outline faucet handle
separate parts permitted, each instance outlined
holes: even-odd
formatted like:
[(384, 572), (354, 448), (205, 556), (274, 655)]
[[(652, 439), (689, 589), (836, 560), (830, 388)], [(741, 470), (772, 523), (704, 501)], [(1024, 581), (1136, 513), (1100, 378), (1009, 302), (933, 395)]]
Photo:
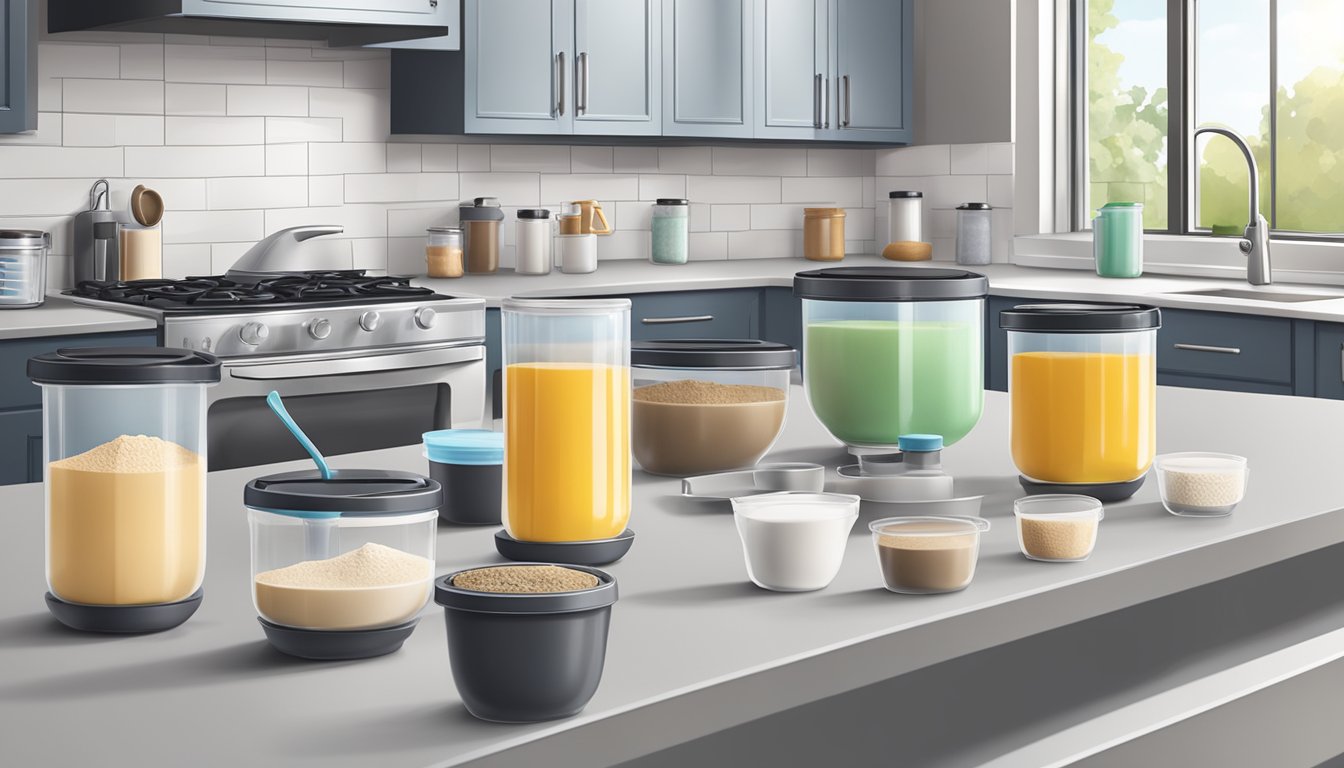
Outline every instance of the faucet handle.
[(1250, 254), (1253, 247), (1252, 241), (1248, 239), (1241, 239), (1238, 244), (1239, 249), (1242, 254)]

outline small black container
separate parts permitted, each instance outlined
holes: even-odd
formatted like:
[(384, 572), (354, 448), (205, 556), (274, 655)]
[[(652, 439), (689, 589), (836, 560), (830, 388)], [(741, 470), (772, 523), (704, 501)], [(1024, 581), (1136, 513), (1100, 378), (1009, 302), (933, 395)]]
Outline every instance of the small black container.
[(458, 692), (470, 714), (484, 720), (508, 723), (539, 722), (578, 715), (596, 691), (603, 671), (612, 603), (618, 598), (615, 579), (604, 571), (584, 566), (564, 565), (599, 578), (599, 586), (575, 592), (508, 594), (471, 591), (453, 586), (452, 581), (459, 573), (493, 566), (482, 566), (449, 574), (435, 580), (435, 602), (444, 607), (451, 667)]
[(430, 477), (442, 485), (444, 497), (440, 510), (440, 522), (464, 525), (501, 525), (503, 434), (487, 430), (450, 429), (424, 433), (423, 438)]

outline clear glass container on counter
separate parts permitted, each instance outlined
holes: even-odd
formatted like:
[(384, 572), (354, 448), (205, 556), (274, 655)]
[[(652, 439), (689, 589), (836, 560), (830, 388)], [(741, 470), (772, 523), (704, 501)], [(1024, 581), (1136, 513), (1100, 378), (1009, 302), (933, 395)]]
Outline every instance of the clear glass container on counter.
[(658, 264), (685, 264), (688, 259), (689, 216), (689, 201), (685, 199), (659, 198), (653, 208), (651, 219), (651, 262)]
[(476, 197), (471, 205), (464, 204), (459, 207), (459, 216), (464, 235), (464, 246), (465, 272), (472, 274), (486, 274), (496, 272), (498, 268), (500, 244), (500, 229), (504, 214), (497, 199), (493, 197)]
[(1000, 312), (999, 325), (1007, 330), (1012, 456), (1023, 477), (1040, 483), (1101, 485), (1132, 482), (1144, 476), (1154, 458), (1156, 443), (1156, 342), (1160, 319), (1159, 309), (1141, 305), (1072, 304), (1025, 305)]
[(905, 242), (923, 242), (922, 225), (923, 194), (918, 191), (899, 190), (889, 192), (888, 213), (888, 243)]
[[(68, 606), (126, 607), (125, 612), (99, 611), (95, 617), (75, 615), (82, 628), (103, 631), (147, 631), (167, 628), (188, 618), (195, 609), (205, 570), (206, 472), (206, 388), (220, 380), (220, 363), (211, 355), (178, 348), (110, 348), (61, 349), (29, 359), (28, 376), (42, 387), (43, 402), (47, 549), (46, 563), (49, 604), (62, 622), (78, 610)], [(180, 610), (135, 613), (135, 609), (186, 603)], [(136, 630), (137, 622), (146, 617), (149, 624)], [(162, 620), (169, 626), (151, 626)]]
[(48, 233), (35, 230), (0, 230), (0, 309), (35, 307), (41, 305), (45, 299), (47, 262), (51, 239)]
[(433, 278), (457, 278), (462, 276), (464, 272), (463, 231), (456, 227), (436, 227), (427, 229), (426, 252), (427, 276)]
[(807, 397), (815, 414), (831, 434), (852, 448), (896, 451), (901, 434), (939, 435), (949, 447), (968, 434), (980, 419), (983, 403), (983, 315), (988, 286), (984, 276), (959, 270), (903, 267), (841, 268), (799, 272), (794, 279), (794, 295), (802, 299), (804, 335), (803, 368)]
[(817, 261), (836, 261), (844, 259), (845, 247), (845, 223), (846, 213), (843, 208), (804, 208), (803, 237), (803, 251), (805, 259)]
[(623, 533), (630, 515), (631, 462), (630, 301), (626, 299), (507, 299), (502, 304), (506, 516), (506, 530), (516, 540), (532, 542), (567, 542), (611, 539)]
[(796, 363), (796, 353), (789, 345), (755, 340), (667, 340), (635, 343), (631, 356), (633, 383), (633, 453), (643, 470), (656, 474), (686, 476), (752, 467), (770, 450), (783, 430), (787, 409), (790, 374)]
[(992, 260), (992, 208), (986, 203), (975, 202), (962, 204), (957, 209), (957, 221), (955, 257), (958, 265), (979, 266), (990, 264)]

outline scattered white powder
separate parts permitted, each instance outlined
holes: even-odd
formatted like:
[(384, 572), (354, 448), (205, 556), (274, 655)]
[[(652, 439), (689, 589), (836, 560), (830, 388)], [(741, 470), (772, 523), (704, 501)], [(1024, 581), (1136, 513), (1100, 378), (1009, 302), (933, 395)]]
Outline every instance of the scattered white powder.
[(299, 562), (290, 566), (260, 573), (256, 577), (257, 583), (279, 587), (346, 589), (391, 586), (426, 580), (432, 576), (433, 564), (431, 560), (375, 543), (367, 543), (359, 548), (330, 559)]
[(82, 453), (54, 462), (50, 466), (76, 471), (130, 474), (159, 472), (196, 463), (200, 459), (197, 454), (173, 442), (156, 437), (143, 435), (121, 435), (113, 440)]

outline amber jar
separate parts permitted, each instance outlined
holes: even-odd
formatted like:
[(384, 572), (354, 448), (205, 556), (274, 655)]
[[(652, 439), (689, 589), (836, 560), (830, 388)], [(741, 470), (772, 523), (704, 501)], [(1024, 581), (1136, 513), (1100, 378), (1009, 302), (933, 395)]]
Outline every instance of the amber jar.
[(806, 259), (817, 261), (837, 261), (843, 259), (845, 250), (845, 210), (841, 208), (804, 208), (803, 243), (803, 252)]

